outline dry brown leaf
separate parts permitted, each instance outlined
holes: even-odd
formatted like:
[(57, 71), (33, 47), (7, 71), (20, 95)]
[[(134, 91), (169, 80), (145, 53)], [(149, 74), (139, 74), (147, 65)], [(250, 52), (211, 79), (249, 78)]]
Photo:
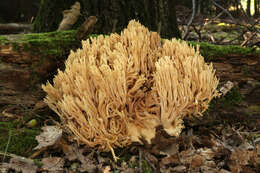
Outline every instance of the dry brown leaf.
[(57, 126), (46, 126), (42, 127), (43, 132), (40, 135), (36, 136), (36, 140), (38, 141), (38, 145), (33, 149), (40, 149), (44, 147), (52, 146), (53, 145), (61, 138), (62, 134), (62, 129), (61, 129)]
[(110, 172), (111, 170), (110, 166), (106, 166), (104, 169), (103, 173), (112, 173)]
[(177, 165), (181, 164), (181, 162), (179, 158), (178, 154), (174, 154), (176, 155), (172, 155), (168, 157), (164, 157), (161, 161), (160, 163), (160, 167), (165, 167), (170, 164), (173, 165)]
[(1, 169), (6, 169), (3, 171), (10, 169), (12, 169), (18, 172), (27, 173), (36, 173), (37, 169), (38, 169), (36, 165), (34, 164), (33, 160), (28, 159), (24, 159), (24, 162), (23, 159), (17, 158), (11, 158), (9, 163), (4, 163), (1, 165)]
[(200, 148), (199, 150), (198, 148), (196, 152), (200, 154), (201, 156), (207, 160), (212, 160), (215, 155), (215, 153), (211, 150), (213, 149), (207, 148)]
[(182, 172), (180, 173), (185, 172), (186, 168), (187, 170), (186, 166), (182, 165), (181, 165), (174, 167), (172, 170), (175, 172)]
[(99, 166), (93, 161), (94, 150), (92, 150), (92, 152), (85, 156), (84, 153), (85, 153), (85, 149), (83, 148), (79, 148), (78, 145), (75, 144), (70, 146), (69, 150), (67, 150), (65, 158), (69, 160), (69, 161), (73, 161), (76, 160), (80, 161), (80, 165), (78, 169), (81, 172), (85, 172), (94, 173), (98, 170)]
[(227, 81), (224, 85), (224, 86), (220, 88), (220, 91), (223, 97), (224, 96), (228, 93), (226, 92), (228, 92), (232, 89), (234, 85), (231, 81)]
[(230, 160), (234, 161), (238, 163), (240, 164), (238, 165), (247, 165), (249, 163), (249, 159), (250, 159), (252, 153), (246, 149), (242, 149), (236, 148), (238, 149), (235, 149), (232, 153), (230, 157)]
[(170, 156), (175, 154), (178, 153), (179, 149), (179, 144), (177, 143), (170, 143), (172, 144), (168, 145), (168, 147), (166, 147), (162, 149), (161, 148), (160, 154)]
[(156, 165), (158, 164), (158, 159), (153, 155), (148, 152), (145, 151), (144, 154), (146, 162), (147, 160), (148, 162), (153, 169), (156, 169)]
[(205, 157), (204, 159), (201, 155), (197, 154), (194, 154), (196, 155), (192, 156), (192, 159), (190, 164), (190, 168), (192, 169), (198, 167), (199, 167), (203, 164)]
[(62, 171), (63, 169), (64, 163), (64, 159), (59, 157), (50, 157), (48, 158), (44, 158), (41, 160), (42, 164), (43, 164), (41, 168), (45, 171), (52, 171), (56, 172), (57, 171)]

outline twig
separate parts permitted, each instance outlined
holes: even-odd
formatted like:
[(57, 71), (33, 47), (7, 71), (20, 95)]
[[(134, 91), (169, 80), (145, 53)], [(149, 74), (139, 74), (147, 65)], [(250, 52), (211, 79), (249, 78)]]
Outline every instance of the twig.
[(248, 42), (249, 41), (255, 36), (256, 36), (256, 32), (252, 33), (248, 38), (246, 38), (240, 46), (242, 47), (246, 45)]
[(14, 158), (22, 162), (30, 164), (34, 164), (34, 160), (20, 156), (13, 154), (9, 153), (5, 153), (0, 151), (0, 155), (7, 156), (13, 158)]
[(142, 173), (142, 152), (140, 147), (139, 150), (139, 173)]
[(201, 24), (199, 29), (197, 29), (195, 25), (192, 25), (193, 28), (196, 33), (197, 33), (198, 37), (198, 41), (200, 41), (202, 39), (201, 35), (201, 31), (200, 33), (202, 26), (201, 28)]
[(153, 169), (156, 170), (156, 168), (154, 164), (152, 162), (147, 156), (147, 155), (146, 151), (144, 154), (144, 158)]
[(221, 9), (234, 21), (235, 21), (235, 20), (232, 15), (227, 11), (229, 10), (227, 10), (213, 0), (211, 0), (213, 4)]
[(0, 30), (3, 31), (3, 30), (12, 33), (20, 31), (27, 31), (31, 32), (32, 30), (32, 25), (30, 24), (25, 24), (11, 23), (1, 24), (0, 22)]
[(33, 114), (37, 117), (41, 119), (45, 119), (44, 120), (47, 118), (44, 118), (40, 115), (31, 110), (23, 104), (21, 103), (22, 104), (17, 104), (20, 106), (24, 108), (25, 110), (25, 111), (29, 112)]
[(245, 11), (244, 11), (243, 7), (240, 0), (239, 2), (238, 0), (238, 6), (241, 8), (239, 8), (245, 16), (246, 18), (246, 20), (249, 24), (249, 18)]
[(195, 5), (195, 0), (192, 0), (192, 15), (188, 23), (187, 24), (185, 31), (185, 33), (183, 39), (185, 40), (187, 37), (189, 33), (189, 27), (191, 24), (195, 16), (195, 7), (196, 3)]
[(260, 47), (260, 41), (253, 43), (247, 46), (250, 47), (256, 46)]
[(257, 21), (256, 19), (256, 23), (255, 21), (251, 26), (241, 25), (243, 24), (238, 24), (236, 25), (240, 25), (247, 28), (247, 30), (242, 32), (240, 35), (233, 39), (227, 42), (224, 42), (224, 44), (229, 44), (243, 36), (247, 31), (248, 33), (248, 29), (250, 31), (254, 30), (252, 29), (256, 27), (254, 26), (257, 25), (260, 20), (259, 18)]
[(9, 133), (8, 142), (7, 140), (7, 145), (6, 145), (3, 157), (2, 164), (4, 162), (6, 154), (7, 154), (7, 152), (10, 142), (12, 134), (12, 130), (10, 130)]

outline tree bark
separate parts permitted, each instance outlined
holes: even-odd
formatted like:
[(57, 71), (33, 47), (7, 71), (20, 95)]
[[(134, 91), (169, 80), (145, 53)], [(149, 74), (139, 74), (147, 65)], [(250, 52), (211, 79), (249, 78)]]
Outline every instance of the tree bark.
[(249, 17), (251, 16), (251, 9), (250, 11), (251, 4), (251, 0), (247, 0), (247, 7), (246, 12)]
[(257, 17), (259, 16), (260, 0), (255, 0), (254, 2), (254, 6), (255, 12), (254, 16)]
[[(160, 31), (162, 37), (169, 38), (175, 37), (180, 38), (180, 33), (177, 26), (177, 22), (176, 18), (175, 9), (176, 0), (133, 0), (129, 1), (125, 0), (79, 0), (81, 7), (81, 16), (78, 21), (75, 25), (76, 28), (84, 22), (86, 17), (93, 16), (97, 16), (98, 20), (94, 28), (94, 33), (103, 34), (108, 34), (112, 32), (119, 32), (126, 27), (128, 23), (131, 19), (135, 19), (140, 21), (144, 25), (153, 31)], [(58, 0), (54, 1), (50, 0), (41, 1), (42, 3), (38, 14), (35, 20), (34, 25), (34, 32), (44, 32), (53, 31), (57, 29), (60, 21), (62, 20), (62, 11), (70, 8), (75, 2), (74, 0)]]

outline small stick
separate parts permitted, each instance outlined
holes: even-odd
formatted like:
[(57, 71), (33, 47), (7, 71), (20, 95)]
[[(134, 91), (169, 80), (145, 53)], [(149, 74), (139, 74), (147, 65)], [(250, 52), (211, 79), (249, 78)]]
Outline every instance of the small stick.
[(186, 27), (185, 32), (183, 39), (185, 40), (187, 37), (189, 33), (189, 27), (191, 24), (194, 18), (195, 14), (195, 4), (196, 6), (195, 1), (196, 0), (192, 0), (192, 15)]
[(142, 173), (142, 152), (140, 147), (139, 150), (139, 173)]

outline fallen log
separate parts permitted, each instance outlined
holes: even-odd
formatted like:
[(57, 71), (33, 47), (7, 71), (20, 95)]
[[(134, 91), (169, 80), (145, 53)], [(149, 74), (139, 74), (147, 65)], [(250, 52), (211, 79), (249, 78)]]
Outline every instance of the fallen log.
[(12, 87), (13, 89), (22, 90), (26, 90), (35, 84), (43, 81), (55, 73), (56, 69), (61, 66), (68, 55), (71, 49), (75, 49), (80, 47), (80, 41), (76, 39), (75, 35), (76, 31), (72, 31), (52, 32), (48, 33), (34, 34), (20, 34), (0, 36), (0, 75), (0, 82), (0, 86)]
[(0, 33), (13, 34), (13, 33), (26, 32), (32, 32), (33, 29), (32, 24), (28, 24), (12, 23), (7, 23), (5, 24), (0, 24)]
[[(44, 82), (48, 79), (51, 79), (56, 72), (58, 67), (62, 69), (65, 60), (68, 56), (70, 50), (74, 50), (81, 47), (81, 41), (77, 39), (77, 30), (71, 30), (69, 31), (59, 31), (46, 33), (32, 34), (20, 34), (0, 36), (0, 87), (7, 87), (16, 90), (27, 90), (36, 84)], [(255, 50), (252, 48), (244, 48), (237, 46), (226, 46), (214, 45), (206, 43), (199, 43), (202, 55), (208, 60), (216, 62), (218, 57), (237, 56), (244, 57), (252, 54), (256, 54), (260, 55), (260, 51)], [(196, 47), (198, 43), (194, 42), (189, 43)]]

